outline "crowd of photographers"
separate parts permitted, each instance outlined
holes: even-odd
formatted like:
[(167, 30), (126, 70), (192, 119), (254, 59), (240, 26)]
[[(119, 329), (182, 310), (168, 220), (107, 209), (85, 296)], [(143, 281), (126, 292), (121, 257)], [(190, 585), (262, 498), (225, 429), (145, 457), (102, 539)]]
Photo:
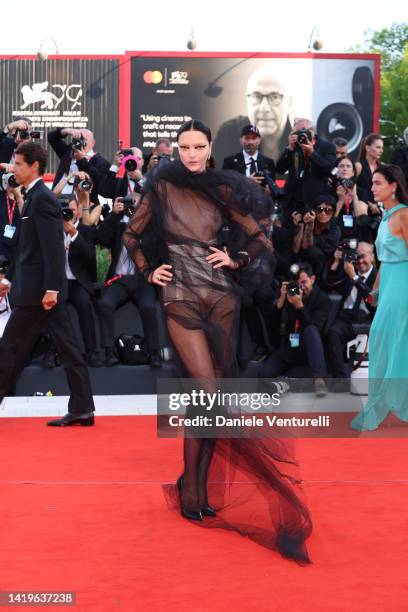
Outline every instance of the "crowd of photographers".
[[(242, 299), (241, 324), (250, 334), (250, 352), (240, 349), (238, 357), (242, 367), (249, 361), (260, 363), (259, 374), (263, 379), (282, 376), (299, 366), (307, 366), (319, 397), (327, 393), (325, 378), (329, 376), (342, 382), (350, 376), (350, 366), (345, 359), (345, 347), (358, 333), (357, 325), (364, 324), (368, 327), (373, 315), (371, 292), (376, 276), (374, 242), (382, 214), (381, 204), (374, 201), (371, 189), (372, 174), (381, 161), (383, 143), (380, 134), (370, 134), (362, 141), (358, 162), (348, 155), (347, 142), (340, 138), (331, 143), (318, 138), (311, 120), (295, 119), (284, 151), (276, 161), (262, 154), (261, 134), (255, 125), (246, 125), (238, 135), (241, 150), (223, 160), (209, 160), (209, 165), (242, 173), (257, 185), (263, 204), (257, 219), (276, 248), (262, 275), (251, 275), (251, 269), (241, 271), (236, 279)], [(89, 366), (118, 364), (118, 355), (115, 349), (115, 311), (130, 300), (137, 306), (143, 326), (146, 359), (152, 367), (161, 367), (162, 358), (156, 290), (140, 276), (122, 243), (122, 235), (141, 197), (147, 174), (162, 164), (173, 163), (173, 146), (167, 139), (159, 139), (149, 156), (137, 147), (123, 148), (120, 143), (111, 163), (97, 152), (93, 133), (89, 130), (58, 128), (48, 133), (48, 144), (60, 159), (52, 187), (61, 205), (64, 227), (69, 300), (76, 311)], [(24, 140), (42, 138), (32, 128), (29, 119), (21, 118), (8, 123), (0, 133), (0, 277), (14, 257), (17, 231), (23, 209), (23, 195), (13, 175), (14, 149)], [(110, 265), (103, 283), (97, 283), (97, 251), (100, 247), (110, 251)], [(404, 134), (406, 145), (394, 152), (392, 160), (408, 174), (408, 127)], [(224, 225), (220, 245), (234, 251), (235, 233)], [(0, 335), (11, 308), (6, 297), (0, 304)], [(44, 357), (44, 365), (55, 366), (57, 357), (50, 346)]]

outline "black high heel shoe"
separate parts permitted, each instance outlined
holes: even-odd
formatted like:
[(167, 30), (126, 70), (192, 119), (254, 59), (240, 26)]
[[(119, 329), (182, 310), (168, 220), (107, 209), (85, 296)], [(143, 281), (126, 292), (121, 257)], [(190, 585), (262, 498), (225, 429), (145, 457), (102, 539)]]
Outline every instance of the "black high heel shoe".
[(201, 514), (204, 516), (211, 517), (215, 517), (217, 516), (216, 512), (213, 507), (212, 507), (208, 504), (207, 504), (201, 507)]
[(181, 499), (181, 495), (183, 480), (183, 476), (182, 474), (177, 481), (176, 485), (179, 492), (180, 498), (180, 507), (181, 515), (185, 518), (189, 520), (203, 521), (202, 520), (202, 512), (200, 511), (191, 511), (184, 508), (183, 508)]

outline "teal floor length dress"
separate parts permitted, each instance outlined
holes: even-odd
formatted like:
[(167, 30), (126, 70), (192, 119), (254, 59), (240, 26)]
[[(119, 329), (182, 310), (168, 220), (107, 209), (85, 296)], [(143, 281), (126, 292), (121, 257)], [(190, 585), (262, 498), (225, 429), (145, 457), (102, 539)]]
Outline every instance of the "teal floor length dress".
[(379, 228), (376, 244), (377, 255), (381, 263), (381, 269), (378, 305), (369, 336), (369, 388), (368, 401), (364, 408), (352, 421), (352, 428), (360, 430), (374, 430), (385, 418), (390, 410), (404, 421), (408, 421), (408, 248), (404, 239), (391, 234), (388, 221), (395, 212), (406, 206), (399, 204), (385, 212)]

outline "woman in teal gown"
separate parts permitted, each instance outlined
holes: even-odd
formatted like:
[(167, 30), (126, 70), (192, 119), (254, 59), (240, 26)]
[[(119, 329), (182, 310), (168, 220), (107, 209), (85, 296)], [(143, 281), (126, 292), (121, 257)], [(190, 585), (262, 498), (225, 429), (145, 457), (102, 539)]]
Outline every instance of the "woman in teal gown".
[(374, 172), (372, 190), (376, 200), (383, 203), (386, 212), (380, 225), (376, 242), (377, 255), (381, 265), (375, 286), (379, 288), (378, 306), (370, 332), (369, 341), (369, 386), (368, 401), (364, 408), (352, 421), (352, 428), (359, 430), (375, 430), (390, 411), (408, 423), (408, 195), (406, 181), (400, 168), (392, 165), (383, 165)]

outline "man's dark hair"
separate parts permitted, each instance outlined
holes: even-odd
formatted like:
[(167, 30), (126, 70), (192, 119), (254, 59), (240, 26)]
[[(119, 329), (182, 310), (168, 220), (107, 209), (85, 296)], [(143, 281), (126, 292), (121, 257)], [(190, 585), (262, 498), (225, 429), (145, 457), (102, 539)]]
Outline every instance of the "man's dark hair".
[(339, 137), (335, 138), (334, 138), (332, 142), (337, 147), (343, 147), (348, 145), (348, 141), (345, 138)]
[(15, 153), (23, 156), (24, 160), (28, 165), (32, 165), (36, 162), (40, 163), (39, 164), (39, 175), (42, 176), (45, 172), (47, 164), (48, 156), (47, 152), (39, 143), (33, 142), (24, 142), (19, 145), (15, 151)]
[(303, 263), (299, 264), (299, 270), (298, 274), (300, 275), (301, 272), (304, 272), (310, 279), (314, 274), (313, 269), (311, 265), (307, 262), (301, 262)]

